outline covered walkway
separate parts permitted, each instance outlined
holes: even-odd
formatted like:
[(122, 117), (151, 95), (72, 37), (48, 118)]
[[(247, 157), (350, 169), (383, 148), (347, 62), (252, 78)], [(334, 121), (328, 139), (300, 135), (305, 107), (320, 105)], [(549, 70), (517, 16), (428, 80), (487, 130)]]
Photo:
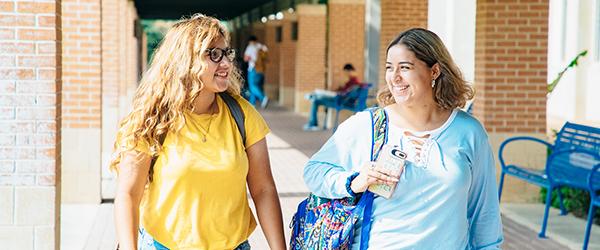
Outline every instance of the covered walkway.
[[(307, 196), (308, 192), (302, 180), (302, 170), (309, 157), (330, 137), (332, 131), (306, 132), (300, 130), (306, 118), (279, 106), (275, 106), (261, 112), (269, 125), (272, 131), (267, 137), (273, 174), (277, 185), (283, 212), (286, 237), (289, 241), (290, 230), (287, 228), (299, 202)], [(538, 239), (537, 232), (543, 209), (542, 205), (526, 206), (516, 204), (502, 205), (503, 220), (505, 239), (502, 249), (513, 250), (549, 250), (580, 249), (585, 221), (571, 216), (558, 216), (558, 211), (554, 211), (549, 220), (548, 239)], [(64, 218), (63, 250), (87, 249), (108, 249), (115, 244), (114, 227), (112, 216), (112, 203), (93, 206), (85, 205), (64, 205)], [(253, 249), (262, 250), (269, 249), (262, 232), (258, 228), (249, 239)], [(592, 241), (589, 249), (600, 249), (600, 226), (593, 229)], [(90, 214), (95, 214), (93, 221)]]
[[(307, 193), (300, 179), (301, 167), (329, 134), (325, 132), (307, 134), (299, 130), (310, 104), (302, 96), (316, 88), (336, 88), (345, 82), (341, 68), (347, 62), (355, 65), (359, 79), (382, 87), (385, 50), (389, 41), (403, 30), (414, 27), (423, 27), (434, 31), (442, 38), (467, 79), (477, 91), (473, 113), (487, 129), (494, 151), (508, 137), (525, 135), (546, 139), (551, 129), (569, 119), (588, 123), (600, 121), (596, 81), (592, 84), (580, 79), (598, 79), (600, 69), (600, 30), (600, 22), (594, 18), (600, 16), (600, 4), (591, 0), (569, 1), (527, 0), (240, 0), (203, 1), (189, 0), (0, 0), (0, 247), (10, 249), (56, 249), (87, 242), (91, 249), (103, 249), (113, 241), (102, 239), (113, 237), (109, 202), (114, 197), (115, 177), (107, 168), (119, 122), (129, 111), (141, 75), (147, 67), (147, 38), (140, 21), (150, 18), (174, 18), (198, 12), (214, 15), (222, 19), (232, 32), (232, 45), (242, 51), (250, 34), (254, 34), (270, 48), (265, 80), (265, 91), (276, 107), (263, 113), (275, 131), (269, 138), (274, 171), (278, 180), (287, 220), (295, 204)], [(547, 96), (548, 71), (554, 75), (573, 51), (583, 49), (584, 45), (594, 56), (594, 63), (582, 64), (580, 73), (564, 77), (572, 83), (559, 85), (560, 97), (550, 101)], [(525, 249), (529, 246), (542, 249), (563, 248), (553, 241), (561, 237), (540, 241), (528, 227), (531, 223), (515, 219), (506, 212), (507, 248)], [(503, 192), (503, 202), (524, 203), (535, 202), (540, 189), (510, 177)], [(542, 166), (547, 152), (524, 145), (512, 149), (507, 153), (531, 168)], [(252, 242), (261, 250), (260, 235), (255, 235)], [(565, 226), (572, 233), (583, 226)], [(80, 231), (83, 222), (88, 222), (90, 228)]]

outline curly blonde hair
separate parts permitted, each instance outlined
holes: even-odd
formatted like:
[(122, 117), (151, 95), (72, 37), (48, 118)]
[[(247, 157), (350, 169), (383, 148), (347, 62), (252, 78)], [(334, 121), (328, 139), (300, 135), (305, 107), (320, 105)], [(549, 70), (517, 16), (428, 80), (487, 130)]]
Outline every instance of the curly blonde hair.
[[(157, 49), (148, 69), (143, 75), (133, 101), (133, 110), (121, 121), (114, 147), (114, 152), (109, 166), (111, 170), (118, 171), (117, 167), (121, 160), (124, 153), (134, 149), (140, 145), (147, 146), (152, 156), (156, 156), (161, 148), (159, 137), (166, 135), (167, 131), (178, 131), (184, 126), (184, 111), (193, 109), (192, 104), (204, 87), (200, 77), (207, 67), (207, 62), (203, 56), (208, 47), (223, 38), (228, 45), (230, 39), (229, 34), (225, 27), (215, 18), (200, 14), (196, 14), (188, 18), (184, 18), (172, 26)], [(232, 71), (229, 75), (229, 85), (227, 92), (236, 95), (240, 93), (241, 75), (237, 67), (233, 67)]]
[[(440, 68), (440, 74), (436, 80), (435, 86), (433, 90), (434, 94), (434, 100), (439, 108), (446, 110), (451, 110), (460, 107), (464, 107), (467, 101), (473, 98), (474, 94), (474, 90), (464, 79), (460, 70), (453, 60), (450, 54), (440, 38), (434, 33), (428, 30), (421, 28), (412, 28), (401, 33), (388, 45), (386, 52), (386, 56), (391, 47), (402, 44), (409, 50), (413, 52), (418, 59), (424, 62), (430, 67), (437, 63)], [(377, 95), (377, 101), (381, 107), (396, 103), (389, 89), (386, 87), (380, 90)]]

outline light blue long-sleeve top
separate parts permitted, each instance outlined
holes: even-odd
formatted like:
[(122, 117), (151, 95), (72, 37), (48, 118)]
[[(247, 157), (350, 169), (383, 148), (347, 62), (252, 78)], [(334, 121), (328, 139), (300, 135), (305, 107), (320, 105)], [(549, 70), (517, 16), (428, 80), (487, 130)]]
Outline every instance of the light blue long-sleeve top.
[[(499, 249), (503, 239), (493, 155), (485, 130), (477, 120), (468, 114), (458, 109), (453, 111), (448, 120), (440, 127), (431, 131), (410, 133), (419, 136), (429, 133), (429, 138), (423, 144), (422, 149), (418, 150), (414, 147), (404, 130), (389, 123), (387, 143), (401, 146), (408, 155), (406, 164), (395, 191), (390, 200), (376, 196), (373, 206), (372, 221), (369, 244), (370, 249)], [(370, 160), (372, 135), (371, 115), (367, 110), (356, 114), (340, 125), (335, 133), (309, 161), (304, 170), (304, 180), (311, 191), (318, 196), (330, 198), (350, 197), (345, 184), (348, 178)], [(353, 249), (359, 249), (360, 230), (355, 230)]]

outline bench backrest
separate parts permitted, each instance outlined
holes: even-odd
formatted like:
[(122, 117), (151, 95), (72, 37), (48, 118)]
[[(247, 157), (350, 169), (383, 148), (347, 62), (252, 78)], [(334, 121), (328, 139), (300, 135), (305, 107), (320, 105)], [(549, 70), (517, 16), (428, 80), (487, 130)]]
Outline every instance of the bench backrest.
[(369, 83), (365, 83), (359, 87), (347, 93), (344, 97), (342, 101), (342, 108), (351, 110), (357, 112), (366, 109), (366, 103), (370, 87), (373, 85)]
[[(593, 127), (567, 122), (560, 131), (557, 136), (552, 152), (548, 168), (549, 173), (554, 181), (567, 184), (578, 187), (587, 188), (587, 179), (591, 169), (595, 165), (600, 162), (600, 128)], [(566, 150), (573, 150), (577, 152), (563, 153), (557, 153)]]

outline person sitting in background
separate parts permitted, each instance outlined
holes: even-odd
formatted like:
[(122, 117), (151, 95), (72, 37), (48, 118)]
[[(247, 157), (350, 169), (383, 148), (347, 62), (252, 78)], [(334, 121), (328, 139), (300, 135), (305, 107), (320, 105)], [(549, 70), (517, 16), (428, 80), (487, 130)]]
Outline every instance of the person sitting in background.
[(313, 93), (307, 94), (306, 98), (312, 101), (311, 109), (308, 122), (309, 123), (305, 124), (303, 129), (306, 131), (315, 131), (319, 130), (318, 121), (317, 115), (319, 106), (330, 104), (334, 104), (341, 96), (342, 98), (353, 90), (361, 86), (362, 85), (358, 78), (354, 67), (352, 64), (349, 63), (344, 65), (343, 70), (344, 74), (348, 77), (348, 81), (342, 86), (341, 86), (334, 91), (321, 89), (316, 89)]

